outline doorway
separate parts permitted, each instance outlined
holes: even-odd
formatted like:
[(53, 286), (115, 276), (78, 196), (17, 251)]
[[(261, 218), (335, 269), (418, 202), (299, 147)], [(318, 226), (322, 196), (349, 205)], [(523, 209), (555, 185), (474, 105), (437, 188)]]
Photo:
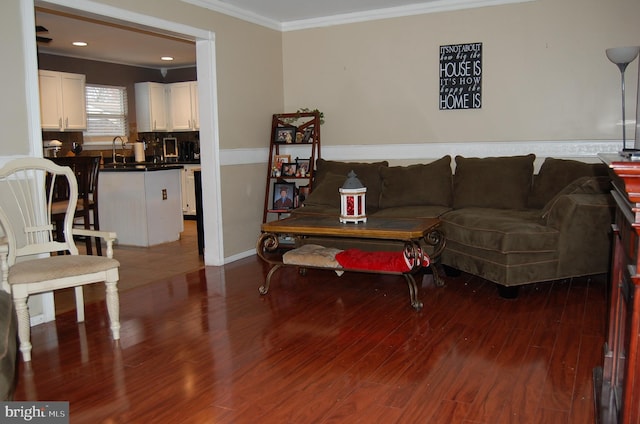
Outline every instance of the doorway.
[[(37, 5), (50, 9), (64, 11), (81, 16), (89, 16), (111, 22), (115, 20), (133, 28), (143, 28), (149, 31), (160, 34), (175, 35), (195, 41), (196, 47), (196, 60), (200, 116), (211, 117), (200, 122), (200, 131), (203, 209), (207, 211), (204, 221), (204, 238), (205, 242), (204, 259), (205, 265), (217, 266), (224, 265), (221, 214), (219, 144), (217, 113), (217, 88), (215, 59), (215, 37), (212, 32), (189, 26), (93, 2), (79, 2), (71, 0), (52, 0), (44, 1), (22, 0), (31, 2), (32, 9)], [(39, 114), (39, 105), (35, 104), (30, 108), (32, 113)], [(37, 75), (37, 64), (34, 64), (34, 71)]]

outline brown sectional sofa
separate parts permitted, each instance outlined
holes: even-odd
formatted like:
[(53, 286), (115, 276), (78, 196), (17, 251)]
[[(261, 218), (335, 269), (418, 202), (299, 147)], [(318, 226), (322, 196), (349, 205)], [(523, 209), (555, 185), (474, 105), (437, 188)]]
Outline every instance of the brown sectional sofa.
[[(317, 160), (314, 189), (295, 214), (339, 214), (338, 188), (343, 184), (349, 171), (354, 170), (367, 189), (366, 204), (367, 216), (402, 217), (440, 217), (446, 238), (446, 246), (440, 262), (450, 269), (464, 271), (497, 283), (502, 295), (511, 297), (517, 294), (517, 285), (595, 274), (606, 273), (609, 266), (610, 234), (614, 205), (609, 193), (610, 183), (605, 164), (589, 164), (572, 160), (545, 158), (537, 175), (533, 173), (535, 156), (531, 154), (520, 156), (476, 158), (455, 157), (455, 174), (452, 170), (451, 157), (447, 156), (429, 163), (406, 166), (388, 166), (387, 162), (364, 163)], [(357, 247), (373, 250), (401, 249), (400, 245), (362, 240)], [(347, 247), (338, 240), (309, 240), (304, 241), (344, 248), (354, 246), (351, 240)]]

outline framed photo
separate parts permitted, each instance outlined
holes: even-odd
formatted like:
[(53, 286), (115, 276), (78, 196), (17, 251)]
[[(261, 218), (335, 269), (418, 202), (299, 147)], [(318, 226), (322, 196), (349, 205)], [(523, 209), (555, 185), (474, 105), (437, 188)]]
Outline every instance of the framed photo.
[(298, 199), (300, 203), (304, 202), (304, 200), (308, 197), (310, 192), (310, 188), (309, 185), (305, 185), (307, 186), (302, 186), (298, 188)]
[(165, 158), (178, 158), (178, 147), (177, 138), (173, 137), (163, 138), (163, 152)]
[(311, 143), (314, 129), (313, 127), (310, 127), (305, 129), (302, 140), (302, 143)]
[(291, 156), (289, 155), (275, 155), (274, 158), (274, 165), (278, 168), (276, 169), (282, 170), (282, 164), (285, 163), (290, 163), (291, 161)]
[(310, 158), (308, 159), (296, 159), (297, 169), (296, 173), (297, 172), (298, 176), (303, 177), (304, 177), (310, 174)]
[(296, 176), (297, 167), (297, 163), (282, 163), (281, 173), (283, 177), (291, 177)]
[(281, 144), (290, 144), (294, 143), (296, 136), (297, 128), (294, 126), (287, 126), (285, 127), (277, 127), (275, 130), (274, 139), (274, 143)]
[(272, 210), (288, 210), (294, 208), (294, 201), (296, 194), (296, 188), (295, 183), (289, 182), (274, 182), (273, 189), (273, 199)]

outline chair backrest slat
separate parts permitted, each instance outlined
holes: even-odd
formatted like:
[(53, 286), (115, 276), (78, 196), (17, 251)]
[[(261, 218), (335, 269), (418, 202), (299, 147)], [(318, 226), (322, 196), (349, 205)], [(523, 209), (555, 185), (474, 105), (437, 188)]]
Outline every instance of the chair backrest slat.
[[(9, 266), (15, 262), (16, 257), (31, 255), (38, 255), (61, 251), (68, 251), (72, 254), (78, 254), (71, 232), (78, 194), (77, 184), (73, 171), (67, 167), (62, 167), (47, 159), (37, 158), (23, 158), (11, 161), (0, 170), (0, 223), (9, 243)], [(55, 187), (61, 180), (67, 188), (64, 224), (64, 240), (54, 240), (53, 224), (51, 219), (53, 203), (57, 200)]]

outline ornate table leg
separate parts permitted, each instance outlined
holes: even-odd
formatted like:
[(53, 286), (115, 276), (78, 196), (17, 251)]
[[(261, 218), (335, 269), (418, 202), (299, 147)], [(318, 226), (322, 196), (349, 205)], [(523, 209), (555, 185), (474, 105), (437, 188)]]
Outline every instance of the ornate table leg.
[(428, 233), (424, 238), (426, 244), (434, 247), (434, 251), (431, 255), (430, 267), (432, 271), (435, 285), (438, 287), (444, 286), (444, 282), (440, 276), (437, 271), (436, 264), (440, 257), (444, 249), (446, 244), (446, 240), (443, 232), (437, 229), (435, 229)]
[(407, 273), (402, 274), (407, 282), (409, 289), (410, 299), (411, 305), (414, 309), (419, 310), (423, 307), (423, 303), (418, 299), (418, 287), (412, 274), (414, 272), (416, 272), (422, 268), (426, 258), (429, 259), (427, 255), (420, 246), (418, 241), (411, 240), (406, 242), (405, 241), (404, 254), (412, 266), (412, 269)]
[(257, 242), (256, 247), (257, 255), (264, 261), (272, 265), (272, 266), (268, 273), (264, 284), (259, 287), (259, 293), (263, 295), (268, 292), (272, 275), (283, 265), (281, 261), (275, 261), (266, 257), (264, 252), (273, 252), (279, 247), (279, 243), (277, 234), (271, 233), (262, 233)]
[(408, 284), (410, 297), (411, 306), (417, 311), (422, 310), (423, 304), (418, 298), (418, 290), (417, 285), (414, 278), (412, 274), (404, 273), (403, 275)]

